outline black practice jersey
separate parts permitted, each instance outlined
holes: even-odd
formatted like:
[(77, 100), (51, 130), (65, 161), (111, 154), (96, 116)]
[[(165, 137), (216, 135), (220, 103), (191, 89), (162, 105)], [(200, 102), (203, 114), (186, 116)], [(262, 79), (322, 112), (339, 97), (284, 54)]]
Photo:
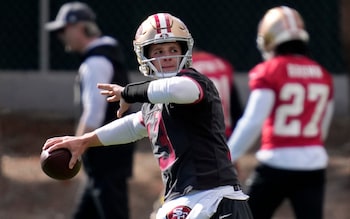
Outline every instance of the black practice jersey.
[(219, 95), (212, 81), (205, 76), (192, 69), (186, 69), (177, 75), (177, 77), (189, 77), (196, 81), (200, 86), (202, 90), (200, 100), (191, 104), (155, 104), (145, 103), (142, 107), (143, 121), (148, 131), (149, 137), (152, 144), (154, 155), (158, 160), (165, 186), (165, 199), (171, 199), (187, 193), (192, 190), (204, 190), (225, 185), (234, 185), (239, 183), (233, 166), (230, 160), (228, 147), (226, 143), (224, 119)]

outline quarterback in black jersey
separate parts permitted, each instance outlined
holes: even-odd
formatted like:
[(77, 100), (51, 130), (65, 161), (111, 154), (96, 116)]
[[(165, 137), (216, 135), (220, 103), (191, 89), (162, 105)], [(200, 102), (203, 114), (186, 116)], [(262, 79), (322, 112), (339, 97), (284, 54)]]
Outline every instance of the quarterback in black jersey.
[[(160, 13), (149, 16), (141, 25), (137, 31), (134, 42), (134, 47), (141, 73), (157, 80), (152, 80), (129, 84), (124, 87), (116, 84), (98, 84), (102, 94), (107, 96), (107, 101), (113, 102), (119, 101), (120, 107), (116, 115), (121, 118), (82, 136), (73, 137), (67, 136), (48, 139), (42, 149), (51, 151), (62, 147), (67, 148), (72, 152), (71, 167), (88, 147), (122, 144), (148, 137), (153, 148), (153, 152), (161, 170), (165, 189), (164, 196), (165, 202), (157, 213), (156, 219), (173, 219), (177, 218), (198, 219), (222, 218), (229, 219), (248, 219), (252, 218), (247, 202), (248, 196), (244, 194), (240, 188), (235, 171), (231, 161), (228, 147), (226, 143), (224, 119), (219, 95), (212, 81), (202, 74), (191, 68), (191, 62), (193, 39), (184, 23), (177, 18), (167, 13)], [(122, 117), (131, 104), (136, 102), (144, 103), (140, 111), (133, 114)]]

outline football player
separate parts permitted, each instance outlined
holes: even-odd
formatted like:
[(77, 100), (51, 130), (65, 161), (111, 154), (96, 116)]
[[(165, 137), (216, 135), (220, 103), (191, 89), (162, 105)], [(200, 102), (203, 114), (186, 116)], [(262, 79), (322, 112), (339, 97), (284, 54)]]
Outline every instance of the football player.
[(258, 29), (257, 44), (265, 60), (253, 68), (249, 74), (249, 84), (251, 91), (247, 105), (242, 117), (239, 121), (228, 143), (233, 161), (237, 160), (258, 138), (261, 131), (261, 146), (255, 155), (259, 163), (248, 182), (249, 203), (255, 219), (269, 219), (283, 200), (288, 198), (298, 219), (305, 218), (322, 219), (326, 171), (328, 156), (324, 147), (324, 143), (333, 112), (333, 85), (331, 75), (319, 64), (309, 57), (307, 45), (309, 38), (302, 18), (296, 10), (289, 7), (282, 6), (269, 9), (260, 22)]
[(146, 81), (129, 84), (124, 87), (114, 84), (98, 84), (102, 94), (107, 96), (108, 101), (120, 101), (120, 107), (117, 113), (118, 117), (122, 116), (132, 103), (139, 102), (144, 103), (140, 111), (117, 120), (82, 136), (70, 137), (60, 137), (48, 139), (43, 148), (51, 151), (62, 147), (70, 149), (72, 153), (71, 167), (87, 148), (95, 146), (121, 144), (138, 140), (145, 137), (150, 139), (154, 155), (158, 161), (164, 183), (164, 203), (157, 213), (156, 219), (173, 219), (177, 218), (198, 219), (220, 218), (231, 219), (239, 218), (246, 219), (252, 218), (247, 202), (248, 196), (242, 192), (233, 166), (229, 157), (229, 149), (226, 143), (224, 118), (220, 98), (213, 82), (206, 76), (190, 68), (193, 43), (193, 38), (184, 23), (179, 19), (167, 13), (159, 13), (150, 16), (140, 25), (135, 36), (134, 48), (142, 73), (157, 80)]

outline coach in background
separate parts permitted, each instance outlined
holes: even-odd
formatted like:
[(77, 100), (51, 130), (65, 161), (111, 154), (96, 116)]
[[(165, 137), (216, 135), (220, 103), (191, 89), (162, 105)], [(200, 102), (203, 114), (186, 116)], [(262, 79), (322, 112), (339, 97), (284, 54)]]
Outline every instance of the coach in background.
[(308, 55), (307, 44), (309, 36), (304, 27), (303, 19), (296, 10), (283, 6), (269, 9), (259, 24), (257, 43), (265, 61), (252, 69), (249, 74), (249, 84), (251, 93), (244, 113), (228, 142), (233, 162), (249, 148), (262, 132), (261, 146), (256, 155), (259, 163), (252, 178), (248, 182), (249, 204), (255, 219), (270, 219), (284, 199), (289, 199), (297, 219), (322, 219), (324, 198), (326, 171), (328, 157), (324, 144), (333, 112), (333, 95), (334, 89), (331, 74)]
[[(80, 135), (93, 130), (116, 119), (116, 112), (119, 107), (119, 103), (108, 103), (97, 88), (97, 83), (114, 83), (125, 85), (129, 83), (123, 55), (120, 45), (116, 39), (106, 36), (101, 36), (101, 32), (95, 21), (95, 14), (88, 5), (80, 2), (71, 2), (63, 5), (60, 9), (55, 20), (46, 24), (46, 29), (55, 32), (64, 45), (67, 52), (78, 52), (81, 56), (81, 63), (78, 74), (75, 92), (81, 109), (79, 121), (76, 130), (76, 135)], [(88, 179), (85, 190), (82, 196), (81, 201), (74, 216), (75, 219), (129, 219), (128, 194), (128, 179), (132, 173), (132, 169), (134, 145), (129, 146), (125, 146), (119, 147), (91, 148), (84, 153), (82, 157), (84, 166)]]

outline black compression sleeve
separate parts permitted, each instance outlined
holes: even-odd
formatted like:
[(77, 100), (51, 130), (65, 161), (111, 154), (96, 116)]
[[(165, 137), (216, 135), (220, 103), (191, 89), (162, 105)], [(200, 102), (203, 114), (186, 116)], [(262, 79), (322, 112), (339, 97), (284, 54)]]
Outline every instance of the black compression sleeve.
[(151, 81), (145, 81), (141, 82), (131, 83), (126, 86), (121, 94), (121, 95), (126, 102), (129, 103), (133, 103), (138, 102), (142, 103), (149, 102), (148, 96), (147, 93), (148, 88)]

